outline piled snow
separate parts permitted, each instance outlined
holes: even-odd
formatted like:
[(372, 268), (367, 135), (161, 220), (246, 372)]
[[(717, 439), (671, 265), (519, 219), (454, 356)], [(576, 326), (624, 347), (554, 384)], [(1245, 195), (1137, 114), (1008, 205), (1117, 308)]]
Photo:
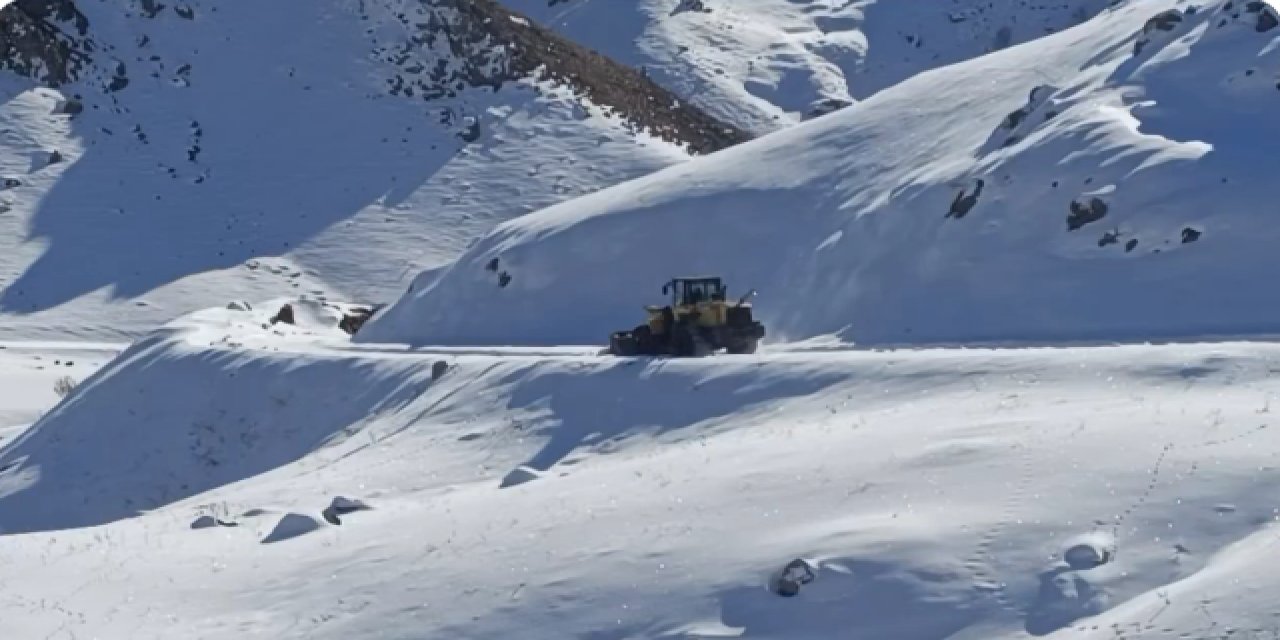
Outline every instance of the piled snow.
[[(120, 340), (134, 338), (183, 313), (233, 300), (308, 295), (377, 301), (394, 299), (418, 271), (447, 262), (499, 222), (686, 159), (680, 148), (636, 134), (617, 119), (584, 110), (568, 91), (526, 82), (431, 100), (388, 84), (422, 65), (434, 65), (436, 49), (398, 51), (415, 36), (402, 22), (417, 18), (404, 1), (291, 0), (266, 3), (163, 3), (154, 18), (120, 3), (84, 2), (102, 74), (127, 69), (127, 87), (112, 92), (107, 79), (91, 75), (54, 93), (0, 73), (0, 180), (13, 177), (15, 187), (0, 187), (0, 338)], [(84, 112), (69, 116), (60, 105), (77, 96)], [(55, 149), (62, 161), (47, 162)]]
[[(1112, 340), (1275, 332), (1280, 306), (1244, 283), (1276, 281), (1280, 272), (1274, 253), (1280, 233), (1267, 217), (1273, 198), (1266, 140), (1276, 138), (1275, 119), (1267, 116), (1280, 102), (1275, 73), (1280, 51), (1258, 5), (1215, 2), (1197, 9), (1169, 0), (1126, 4), (1072, 30), (913, 78), (850, 109), (503, 224), (428, 285), (414, 290), (365, 328), (361, 340), (421, 344), (601, 344), (610, 331), (635, 325), (642, 305), (659, 301), (658, 286), (673, 275), (722, 274), (737, 292), (758, 288), (757, 310), (776, 342), (828, 335), (863, 344), (1004, 341)], [(1174, 10), (1177, 20), (1147, 22), (1164, 10)]]
[[(562, 349), (429, 352), (347, 347), (314, 325), (262, 328), (267, 312), (219, 310), (182, 321), (134, 347), (0, 454), (0, 526), (6, 529), (0, 610), (13, 637), (44, 636), (266, 638), (511, 637), (706, 638), (1022, 638), (1249, 637), (1278, 631), (1269, 596), (1275, 591), (1276, 431), (1270, 419), (1280, 347), (1252, 344), (1003, 351), (796, 352), (664, 362), (604, 358)], [(814, 567), (814, 578), (789, 599), (770, 593), (770, 580), (796, 558)], [(341, 497), (373, 507), (333, 522), (323, 516)], [(518, 485), (503, 482), (517, 468), (533, 476)], [(1082, 560), (1091, 547), (1102, 564)]]
[(719, 118), (758, 132), (770, 131), (863, 99), (919, 73), (1035, 39), (1079, 23), (1116, 4), (1115, 0), (960, 2), (908, 0), (641, 0), (622, 2), (608, 0), (502, 0), (511, 8), (525, 12), (581, 43), (621, 60), (648, 69), (653, 78)]

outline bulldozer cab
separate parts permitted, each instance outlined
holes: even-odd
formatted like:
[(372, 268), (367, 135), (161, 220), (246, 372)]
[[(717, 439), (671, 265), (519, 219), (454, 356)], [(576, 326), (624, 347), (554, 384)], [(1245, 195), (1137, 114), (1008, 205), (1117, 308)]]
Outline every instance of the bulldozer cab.
[(726, 288), (719, 277), (707, 277), (705, 278), (675, 278), (663, 286), (663, 295), (672, 295), (672, 307), (695, 306), (712, 302), (724, 302), (726, 298)]

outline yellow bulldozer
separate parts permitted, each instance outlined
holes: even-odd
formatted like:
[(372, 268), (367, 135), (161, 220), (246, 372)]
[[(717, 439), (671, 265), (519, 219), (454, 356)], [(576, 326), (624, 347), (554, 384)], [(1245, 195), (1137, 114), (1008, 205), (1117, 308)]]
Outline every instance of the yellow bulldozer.
[(732, 354), (753, 354), (765, 333), (763, 325), (754, 319), (751, 304), (747, 301), (756, 294), (754, 290), (732, 302), (727, 299), (727, 290), (720, 277), (674, 278), (664, 285), (662, 294), (671, 296), (671, 303), (663, 306), (646, 306), (647, 321), (631, 330), (614, 332), (610, 337), (609, 352), (617, 356), (666, 355), (681, 357), (705, 355), (722, 349)]

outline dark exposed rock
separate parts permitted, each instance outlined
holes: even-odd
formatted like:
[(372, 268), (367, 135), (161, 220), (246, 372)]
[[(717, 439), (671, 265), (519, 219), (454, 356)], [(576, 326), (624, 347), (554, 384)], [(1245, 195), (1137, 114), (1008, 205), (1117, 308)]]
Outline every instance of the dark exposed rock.
[[(388, 80), (391, 93), (423, 100), (454, 96), (469, 88), (497, 88), (516, 80), (534, 77), (566, 83), (590, 103), (661, 139), (687, 146), (693, 153), (709, 153), (750, 139), (748, 133), (714, 118), (651, 81), (645, 74), (570, 41), (491, 0), (424, 0), (426, 20), (398, 15), (411, 37), (381, 52), (380, 57), (396, 66), (398, 74)], [(98, 47), (92, 39), (87, 18), (76, 7), (74, 0), (17, 0), (0, 10), (0, 70), (8, 70), (55, 87), (93, 75), (108, 93), (123, 92), (134, 83), (122, 60), (94, 58), (111, 47)], [(196, 19), (192, 4), (139, 0), (141, 17), (162, 18), (167, 8), (183, 19)], [(470, 120), (460, 134), (467, 142), (479, 139), (480, 120)], [(190, 83), (191, 66), (182, 64), (175, 72), (174, 83), (181, 87)]]
[(239, 523), (232, 521), (220, 519), (212, 515), (205, 514), (198, 517), (190, 524), (190, 529), (201, 529), (217, 527), (234, 527), (239, 526)]
[(370, 510), (373, 508), (361, 500), (355, 499), (351, 499), (341, 496), (337, 496), (332, 500), (330, 505), (322, 512), (322, 516), (327, 523), (334, 525), (341, 525), (341, 516), (360, 511)]
[(676, 7), (670, 13), (672, 16), (687, 12), (711, 13), (712, 9), (706, 6), (704, 0), (680, 0)]
[(1191, 227), (1185, 227), (1181, 233), (1181, 243), (1186, 244), (1197, 241), (1202, 236), (1202, 232)]
[(53, 113), (73, 116), (78, 115), (84, 111), (84, 106), (83, 102), (77, 99), (72, 98), (60, 101)]
[(357, 333), (362, 327), (383, 305), (379, 305), (372, 307), (355, 307), (346, 312), (339, 324), (340, 328), (347, 333), (353, 335)]
[(806, 114), (804, 120), (820, 117), (846, 108), (854, 104), (850, 101), (845, 99), (835, 98), (828, 98), (816, 102), (810, 106), (809, 110)]
[(1147, 20), (1143, 27), (1140, 35), (1134, 45), (1134, 55), (1140, 55), (1150, 40), (1150, 36), (1157, 31), (1162, 31), (1166, 32), (1174, 30), (1183, 20), (1183, 13), (1175, 9), (1169, 9), (1158, 14)]
[(1138, 246), (1139, 242), (1137, 239), (1129, 239), (1125, 244), (1125, 251), (1130, 252), (1134, 250)]
[[(1013, 146), (1022, 140), (1034, 130), (1035, 123), (1031, 121), (1031, 116), (1041, 109), (1059, 89), (1053, 85), (1038, 85), (1030, 91), (1025, 104), (1021, 107), (1007, 114), (988, 140), (987, 148), (992, 148), (997, 145), (1002, 148)], [(1047, 121), (1053, 116), (1046, 114), (1043, 120)], [(1002, 141), (1001, 136), (1007, 136)]]
[(433, 381), (439, 379), (448, 372), (449, 366), (447, 362), (443, 360), (438, 360), (433, 363), (431, 373)]
[(284, 304), (277, 313), (277, 314), (270, 319), (270, 324), (284, 323), (287, 324), (295, 324), (295, 316), (293, 308), (290, 304)]
[(793, 597), (799, 594), (801, 587), (812, 582), (816, 579), (816, 572), (814, 567), (808, 562), (802, 559), (795, 559), (786, 565), (775, 577), (772, 581), (772, 590), (778, 595), (785, 597)]
[[(695, 153), (710, 153), (747, 140), (751, 137), (744, 131), (715, 119), (655, 83), (638, 70), (619, 63), (570, 41), (503, 7), (494, 0), (434, 0), (438, 6), (453, 8), (462, 18), (449, 30), (450, 46), (456, 51), (485, 51), (474, 64), (469, 65), (464, 78), (469, 86), (500, 86), (515, 79), (541, 75), (570, 85), (596, 105), (613, 111), (636, 126), (668, 141), (687, 144)], [(503, 43), (501, 47), (492, 46), (493, 41)]]
[(165, 5), (161, 4), (156, 0), (141, 0), (141, 2), (143, 13), (147, 18), (155, 18), (165, 7)]
[(1173, 9), (1169, 9), (1158, 14), (1147, 20), (1142, 29), (1143, 34), (1148, 34), (1156, 30), (1165, 31), (1172, 31), (1176, 26), (1182, 22), (1183, 16), (1180, 11)]
[(1069, 206), (1070, 212), (1067, 218), (1068, 231), (1074, 231), (1086, 225), (1104, 219), (1110, 207), (1100, 198), (1093, 197), (1086, 204), (1074, 199)]
[(1072, 569), (1080, 571), (1092, 569), (1107, 563), (1112, 559), (1113, 553), (1111, 549), (1100, 546), (1096, 544), (1082, 543), (1073, 546), (1064, 552), (1063, 559)]
[(473, 143), (480, 139), (481, 135), (481, 127), (479, 119), (474, 117), (468, 117), (464, 119), (464, 128), (457, 136), (467, 143)]
[(86, 39), (89, 21), (75, 6), (72, 0), (17, 0), (0, 9), (0, 70), (7, 70), (52, 86), (59, 86), (75, 80), (88, 63)]
[(985, 181), (978, 178), (975, 182), (975, 189), (971, 194), (964, 190), (958, 193), (952, 202), (945, 218), (952, 218), (961, 219), (971, 211), (976, 204), (985, 186)]
[(1257, 20), (1255, 24), (1255, 30), (1258, 32), (1266, 32), (1280, 25), (1280, 18), (1272, 8), (1267, 3), (1256, 0), (1246, 3), (1246, 11), (1257, 14)]

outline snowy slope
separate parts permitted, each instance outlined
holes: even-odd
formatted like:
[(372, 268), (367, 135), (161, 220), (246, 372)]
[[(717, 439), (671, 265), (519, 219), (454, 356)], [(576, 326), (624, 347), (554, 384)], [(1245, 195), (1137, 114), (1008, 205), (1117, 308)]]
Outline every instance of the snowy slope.
[[(405, 47), (420, 35), (405, 25), (423, 16), (421, 4), (398, 0), (355, 3), (329, 0), (261, 3), (164, 3), (156, 15), (134, 2), (81, 2), (96, 58), (82, 80), (59, 88), (64, 96), (79, 96), (85, 110), (75, 117), (58, 112), (61, 97), (9, 74), (0, 74), (0, 176), (21, 184), (0, 190), (0, 283), (0, 337), (133, 338), (182, 313), (239, 298), (258, 299), (303, 293), (373, 300), (394, 299), (421, 269), (445, 263), (498, 222), (686, 159), (684, 150), (641, 134), (614, 117), (586, 111), (567, 90), (525, 82), (426, 100), (412, 74), (460, 62), (442, 42)], [(462, 140), (476, 122), (480, 135), (473, 143)], [(48, 164), (55, 149), (62, 162)]]
[(646, 67), (654, 79), (719, 117), (757, 132), (776, 130), (813, 115), (863, 99), (922, 72), (975, 57), (1070, 27), (1117, 3), (1112, 0), (1006, 1), (1001, 2), (893, 0), (642, 0), (627, 3), (609, 0), (503, 0), (506, 5), (531, 15), (575, 40), (620, 60)]
[[(676, 275), (721, 274), (737, 292), (758, 288), (757, 310), (776, 342), (831, 335), (860, 344), (1144, 339), (1215, 334), (1275, 333), (1280, 308), (1248, 283), (1280, 279), (1276, 227), (1269, 221), (1275, 128), (1277, 45), (1273, 8), (1218, 2), (1199, 7), (1161, 0), (1126, 5), (1066, 32), (913, 78), (847, 110), (502, 225), (433, 282), (407, 295), (361, 333), (362, 341), (443, 344), (602, 344), (610, 331), (636, 325), (642, 305), (657, 302), (659, 284)], [(504, 287), (488, 268), (496, 259), (508, 277)], [(1147, 21), (1172, 8), (1178, 21)]]
[[(7, 561), (0, 566), (0, 609), (11, 637), (398, 638), (893, 638), (897, 640), (1052, 638), (1264, 638), (1275, 633), (1277, 432), (1271, 418), (1280, 348), (1258, 344), (1146, 346), (1008, 351), (792, 352), (668, 362), (602, 358), (571, 349), (406, 351), (345, 346), (318, 308), (303, 307), (298, 328), (261, 329), (266, 313), (214, 310), (180, 322), (131, 348), (0, 454), (0, 518)], [(770, 576), (796, 557), (812, 562), (817, 577), (790, 600), (769, 593)], [(326, 523), (321, 513), (337, 495), (372, 507)], [(1086, 561), (1092, 552), (1108, 560), (1095, 568)]]
[(56, 404), (60, 398), (57, 388), (59, 379), (66, 378), (72, 385), (84, 379), (121, 352), (127, 345), (80, 343), (44, 343), (22, 342), (18, 343), (0, 343), (0, 445), (15, 436), (40, 417), (43, 412)]

